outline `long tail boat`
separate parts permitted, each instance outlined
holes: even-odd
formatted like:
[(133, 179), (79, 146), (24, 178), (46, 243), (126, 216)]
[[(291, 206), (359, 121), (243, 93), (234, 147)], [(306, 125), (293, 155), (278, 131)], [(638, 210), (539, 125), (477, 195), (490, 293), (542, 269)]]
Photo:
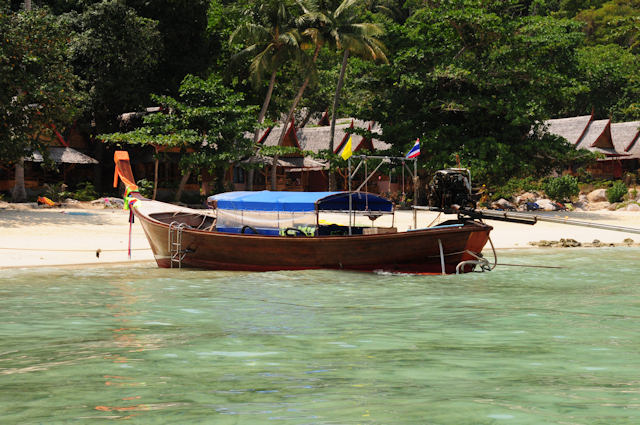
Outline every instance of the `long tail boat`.
[[(115, 166), (114, 187), (119, 177), (126, 187), (126, 204), (141, 224), (159, 267), (190, 267), (218, 270), (238, 270), (261, 271), (315, 269), (338, 269), (360, 271), (379, 271), (399, 273), (424, 273), (443, 274), (469, 272), (479, 266), (484, 268), (489, 264), (480, 254), (488, 240), (492, 227), (477, 220), (460, 218), (427, 228), (398, 231), (393, 227), (356, 226), (354, 216), (368, 216), (372, 221), (382, 215), (395, 213), (393, 203), (377, 195), (361, 192), (231, 192), (215, 195), (208, 199), (209, 209), (191, 209), (148, 199), (139, 194), (132, 172), (127, 151), (117, 151), (114, 156)], [(319, 217), (325, 214), (343, 214), (349, 218), (349, 225), (329, 224)]]

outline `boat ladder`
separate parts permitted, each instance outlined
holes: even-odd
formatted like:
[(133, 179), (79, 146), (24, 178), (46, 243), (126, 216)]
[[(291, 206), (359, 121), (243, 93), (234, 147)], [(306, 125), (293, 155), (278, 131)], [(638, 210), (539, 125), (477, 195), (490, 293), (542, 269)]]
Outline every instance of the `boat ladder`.
[(168, 249), (170, 256), (170, 268), (175, 268), (173, 267), (181, 268), (182, 261), (186, 255), (190, 251), (182, 249), (182, 233), (185, 228), (191, 228), (187, 224), (174, 221), (170, 223), (168, 233), (169, 231), (168, 244)]

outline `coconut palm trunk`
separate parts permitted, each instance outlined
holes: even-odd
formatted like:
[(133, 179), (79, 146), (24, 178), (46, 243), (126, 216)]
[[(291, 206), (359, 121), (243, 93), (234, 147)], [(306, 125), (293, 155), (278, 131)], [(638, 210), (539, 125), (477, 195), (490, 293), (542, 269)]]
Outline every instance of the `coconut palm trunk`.
[[(299, 89), (292, 105), (285, 120), (283, 122), (283, 127), (280, 135), (278, 141), (277, 146), (280, 146), (287, 132), (288, 126), (292, 119), (298, 104), (302, 97), (304, 92), (310, 81), (311, 76), (312, 75), (308, 74), (303, 82), (302, 86)], [(271, 175), (271, 184), (272, 190), (276, 190), (276, 170), (277, 158), (274, 157)], [(315, 64), (321, 47), (321, 43), (316, 43), (312, 63)]]
[(15, 166), (15, 183), (11, 193), (13, 202), (21, 202), (25, 201), (27, 197), (25, 185), (24, 174), (24, 158), (21, 158)]
[[(24, 176), (24, 158), (22, 158), (15, 164), (15, 177), (14, 186), (11, 191), (12, 201), (16, 202), (20, 202), (25, 201), (27, 197)], [(31, 0), (25, 0), (25, 11), (31, 11)]]
[(176, 194), (175, 199), (176, 202), (180, 202), (180, 200), (184, 191), (185, 186), (191, 174), (191, 170), (188, 170), (182, 177), (179, 184), (178, 190)]
[[(349, 50), (345, 49), (344, 51), (342, 63), (336, 90), (334, 95), (334, 99), (332, 107), (332, 113), (330, 135), (330, 139), (329, 148), (332, 153), (334, 150), (334, 145), (336, 117), (336, 111), (338, 106), (340, 93), (344, 83), (344, 76), (346, 71), (347, 63), (348, 65)], [(334, 174), (329, 171), (329, 191), (335, 190), (336, 183)]]
[[(267, 92), (260, 112), (258, 118), (258, 123), (261, 124), (263, 123), (269, 106), (275, 84), (276, 76), (277, 73), (275, 69), (271, 75), (269, 84)], [(247, 176), (248, 181), (247, 184), (247, 190), (252, 191), (253, 189), (253, 182), (254, 178), (255, 170), (254, 168), (249, 168)], [(257, 144), (259, 139), (260, 130), (261, 129), (257, 128), (254, 133), (254, 144)], [(259, 148), (256, 153), (256, 155), (259, 151)]]
[(159, 153), (159, 149), (158, 146), (154, 146), (155, 151), (154, 166), (154, 181), (152, 199), (156, 200), (157, 195), (158, 179), (159, 159), (158, 157)]

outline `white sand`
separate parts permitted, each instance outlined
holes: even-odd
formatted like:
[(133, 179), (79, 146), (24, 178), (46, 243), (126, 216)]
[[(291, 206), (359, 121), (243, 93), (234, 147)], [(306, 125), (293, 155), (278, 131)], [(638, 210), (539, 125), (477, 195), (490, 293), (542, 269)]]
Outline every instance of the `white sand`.
[[(98, 265), (129, 261), (127, 252), (129, 225), (127, 211), (110, 209), (57, 209), (28, 209), (20, 210), (0, 209), (0, 268), (13, 267), (30, 267), (77, 264)], [(595, 238), (606, 244), (621, 244), (626, 237), (640, 243), (640, 234), (625, 233), (560, 224), (540, 222), (533, 226), (495, 221), (486, 221), (494, 227), (491, 237), (496, 249), (523, 248), (542, 249), (546, 248), (532, 248), (528, 243), (544, 240), (574, 239), (582, 243), (591, 243)], [(553, 216), (640, 229), (640, 213), (621, 211), (548, 213)], [(132, 239), (132, 261), (153, 261), (153, 255), (140, 225), (137, 221), (133, 226)], [(400, 210), (396, 215), (394, 225), (401, 231), (413, 226), (413, 212)], [(418, 215), (418, 228), (428, 226), (439, 214), (421, 211)], [(375, 222), (380, 226), (391, 226), (391, 217), (382, 217)], [(337, 217), (330, 216), (324, 218), (336, 222), (341, 222)], [(362, 224), (371, 224), (367, 218), (362, 218)], [(102, 250), (98, 259), (95, 255), (98, 249)], [(441, 216), (439, 222), (450, 217)]]
[[(102, 264), (129, 261), (127, 251), (129, 230), (128, 211), (109, 209), (55, 209), (0, 210), (0, 268), (13, 267), (78, 264)], [(133, 226), (132, 237), (132, 261), (144, 260), (151, 261), (153, 257), (145, 236), (140, 225), (136, 222)], [(95, 257), (98, 249), (102, 249), (99, 258)]]

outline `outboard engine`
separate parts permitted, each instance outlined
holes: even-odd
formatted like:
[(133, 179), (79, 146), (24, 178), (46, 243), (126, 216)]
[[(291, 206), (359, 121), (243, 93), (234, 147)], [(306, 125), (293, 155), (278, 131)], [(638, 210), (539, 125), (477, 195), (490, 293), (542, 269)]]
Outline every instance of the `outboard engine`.
[(437, 170), (429, 186), (429, 193), (428, 198), (429, 206), (437, 209), (446, 210), (475, 209), (476, 203), (473, 197), (471, 185), (471, 177), (468, 169), (460, 168)]

